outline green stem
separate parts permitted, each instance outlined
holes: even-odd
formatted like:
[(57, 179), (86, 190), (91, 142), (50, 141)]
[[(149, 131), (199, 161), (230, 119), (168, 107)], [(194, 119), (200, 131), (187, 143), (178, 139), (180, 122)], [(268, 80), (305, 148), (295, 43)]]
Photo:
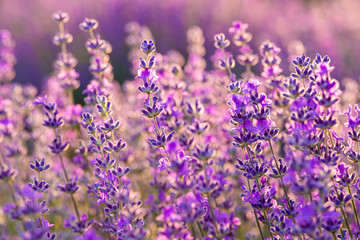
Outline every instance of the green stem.
[(158, 123), (156, 119), (156, 117), (153, 117), (154, 124), (156, 129), (157, 134), (160, 134), (160, 129), (158, 125)]
[[(353, 237), (349, 224), (346, 213), (344, 210), (343, 206), (341, 204), (340, 207), (343, 217), (345, 221), (346, 226), (348, 230), (349, 234), (351, 238)], [(334, 183), (334, 187), (337, 197), (339, 197), (338, 191), (335, 185), (335, 181)]]
[(92, 40), (95, 39), (94, 34), (92, 29), (89, 29), (89, 33), (90, 37)]
[(64, 164), (63, 159), (61, 154), (59, 154), (60, 159), (62, 167), (65, 177), (67, 183), (69, 183), (69, 180), (67, 172)]
[(309, 195), (311, 202), (313, 202), (313, 199), (311, 191), (310, 190)]
[(262, 240), (264, 240), (264, 237), (262, 232), (261, 227), (259, 223), (258, 217), (255, 209), (253, 209), (254, 211), (254, 213), (257, 225), (261, 236)]
[(340, 233), (343, 238), (345, 238), (345, 236), (342, 228), (340, 228)]
[(161, 147), (163, 148), (166, 155), (166, 156), (171, 163), (172, 161), (165, 147), (166, 146)]
[[(17, 210), (19, 207), (18, 203), (15, 196), (14, 186), (13, 185), (11, 179), (8, 179), (7, 181), (10, 194), (13, 201), (16, 207)], [(20, 223), (21, 222), (24, 229), (25, 231), (26, 229), (25, 223), (22, 218), (19, 218)]]
[(268, 225), (268, 230), (270, 234), (271, 239), (273, 240), (274, 239), (271, 231), (271, 227), (269, 222), (267, 214), (265, 210), (263, 210), (264, 217), (266, 221), (267, 227)]
[(73, 90), (71, 89), (68, 90), (69, 97), (70, 105), (74, 105), (74, 101)]
[(197, 237), (197, 233), (196, 235), (195, 230), (192, 224), (193, 223), (188, 223), (188, 228), (192, 229), (191, 230), (192, 235), (194, 238), (195, 240)]
[[(262, 240), (264, 240), (264, 237), (262, 232), (261, 227), (259, 223), (259, 222), (256, 211), (253, 207), (253, 209), (257, 225), (261, 236)], [(249, 191), (251, 191), (251, 188), (249, 179), (247, 177), (247, 180)]]
[(216, 234), (216, 238), (221, 239), (221, 235), (219, 231), (218, 226), (216, 222), (215, 214), (211, 203), (211, 197), (209, 191), (207, 194), (209, 207), (209, 211), (212, 219), (212, 222), (214, 226)]
[(359, 220), (358, 218), (356, 206), (353, 199), (351, 190), (349, 186), (347, 186), (349, 193), (351, 196), (352, 197), (351, 200), (354, 213), (357, 225), (358, 227), (359, 225)]
[(338, 240), (337, 239), (335, 232), (332, 233), (334, 240)]
[(268, 140), (272, 154), (275, 160), (276, 166), (277, 169), (280, 175), (281, 182), (284, 192), (287, 202), (289, 208), (290, 206), (290, 202), (287, 192), (286, 187), (283, 180), (283, 176), (281, 172), (280, 171), (280, 170), (277, 158), (276, 157), (270, 140)]
[[(118, 154), (115, 150), (116, 163), (116, 167), (120, 166), (119, 165), (119, 161)], [(115, 143), (115, 138), (114, 133), (115, 132), (111, 131), (112, 138), (114, 145)]]
[(201, 240), (204, 236), (205, 238), (205, 235), (201, 225), (199, 221), (196, 222), (196, 223), (199, 230), (201, 234)]
[[(232, 72), (229, 66), (228, 65), (227, 63), (226, 65), (226, 70), (229, 77), (230, 78), (231, 78), (231, 74)], [(221, 48), (224, 59), (226, 58), (225, 53), (225, 52), (224, 48)]]
[(71, 195), (70, 193), (71, 197), (74, 207), (79, 223), (80, 221), (80, 216), (78, 208), (74, 197), (72, 193)]
[(346, 212), (345, 212), (343, 207), (341, 205), (340, 208), (345, 221), (346, 226), (349, 232), (350, 237), (352, 238), (353, 236), (351, 231), (350, 228), (346, 214)]

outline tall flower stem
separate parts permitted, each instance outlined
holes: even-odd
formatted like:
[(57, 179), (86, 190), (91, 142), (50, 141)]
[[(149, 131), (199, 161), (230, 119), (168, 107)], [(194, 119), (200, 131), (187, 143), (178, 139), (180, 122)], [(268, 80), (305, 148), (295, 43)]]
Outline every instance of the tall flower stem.
[[(73, 193), (70, 193), (71, 197), (74, 207), (78, 220), (79, 222), (80, 220), (80, 216), (79, 211), (77, 205), (77, 204), (73, 195)], [(69, 183), (69, 179), (67, 173), (63, 160), (62, 156), (60, 153), (59, 155), (62, 166), (65, 177), (67, 184)]]
[[(209, 212), (211, 216), (213, 225), (214, 225), (215, 230), (216, 234), (216, 238), (221, 239), (220, 237), (221, 235), (219, 231), (218, 226), (216, 222), (215, 214), (213, 208), (212, 204), (211, 203), (211, 196), (210, 192), (207, 192), (207, 195), (209, 207)], [(206, 170), (206, 166), (204, 170), (205, 174), (205, 178), (207, 182), (208, 180), (207, 172)], [(206, 165), (206, 159), (205, 161), (205, 167)]]
[(59, 154), (60, 160), (64, 174), (65, 178), (67, 183), (69, 183), (69, 178), (65, 167), (63, 159), (61, 154)]
[(359, 225), (359, 221), (357, 211), (356, 206), (353, 199), (351, 190), (350, 186), (347, 186), (349, 193), (351, 196), (352, 197), (351, 200), (354, 213), (356, 222), (357, 224), (358, 227)]
[(201, 225), (199, 221), (196, 221), (196, 224), (200, 232), (201, 236), (201, 238), (205, 237), (205, 235)]
[[(257, 225), (261, 236), (262, 240), (264, 240), (264, 238), (261, 228), (258, 218), (257, 214), (255, 209), (253, 208), (254, 213)], [(248, 178), (247, 177), (247, 181), (249, 190), (251, 189), (250, 182)], [(244, 157), (245, 159), (245, 156)]]
[(284, 192), (287, 202), (288, 206), (290, 206), (290, 201), (287, 193), (286, 186), (285, 186), (282, 173), (281, 174), (277, 158), (276, 157), (270, 140), (268, 140), (272, 154), (275, 160), (277, 170), (279, 171), (281, 183), (283, 188)]
[(258, 218), (255, 208), (254, 210), (253, 208), (254, 212), (254, 213), (257, 225), (260, 232), (260, 233), (262, 240), (264, 240), (264, 238), (261, 228)]
[[(155, 128), (155, 134), (160, 134), (160, 129), (159, 125), (155, 116), (154, 115), (153, 120)], [(172, 161), (165, 147), (166, 146), (162, 146), (163, 149), (167, 158), (171, 163)], [(150, 106), (151, 104), (151, 95), (152, 94), (148, 93), (148, 99)]]
[(75, 200), (75, 199), (72, 193), (71, 194), (70, 193), (71, 197), (74, 207), (78, 220), (79, 222), (80, 220), (80, 216), (76, 201)]
[(221, 239), (221, 234), (220, 234), (218, 226), (216, 220), (214, 211), (213, 207), (211, 203), (211, 197), (209, 191), (207, 194), (208, 199), (209, 209), (212, 220), (215, 230), (216, 234), (216, 238)]
[[(14, 187), (12, 183), (12, 180), (10, 179), (9, 178), (7, 182), (9, 190), (9, 191), (12, 199), (16, 207), (17, 210), (19, 207), (19, 205), (16, 199), (15, 194)], [(24, 229), (25, 231), (26, 229), (26, 228), (24, 220), (21, 218), (19, 218), (20, 223), (21, 222)]]
[[(348, 230), (349, 234), (351, 238), (353, 237), (349, 224), (347, 216), (345, 211), (342, 205), (340, 205), (340, 207), (343, 217), (345, 221), (346, 226)], [(338, 191), (335, 185), (335, 181), (334, 184), (334, 188), (337, 195), (339, 197)]]
[[(15, 196), (15, 192), (13, 184), (11, 178), (7, 179), (6, 181), (9, 189), (10, 195), (16, 207), (16, 209), (20, 207), (19, 206)], [(2, 170), (6, 166), (2, 155), (0, 151), (0, 167)], [(21, 218), (19, 219), (23, 226), (24, 230), (26, 230), (26, 227), (24, 222)]]
[[(65, 178), (67, 184), (69, 184), (69, 180), (70, 181), (67, 173), (63, 159), (61, 154), (59, 154), (60, 161), (61, 163)], [(75, 198), (74, 198), (72, 193), (71, 192), (71, 197), (74, 207), (77, 217), (77, 218), (80, 223), (80, 216), (76, 201), (75, 202)], [(54, 129), (55, 138), (58, 138), (58, 135), (55, 128)]]
[[(72, 105), (74, 104), (74, 100), (73, 91), (70, 87), (67, 92), (69, 97), (70, 105)], [(64, 41), (62, 41), (60, 45), (61, 49), (61, 52), (64, 57), (66, 56), (67, 52), (66, 46), (66, 42)], [(65, 33), (64, 28), (64, 23), (63, 21), (59, 21), (59, 30), (60, 36), (64, 36)]]
[[(274, 239), (272, 234), (271, 231), (271, 227), (269, 222), (268, 219), (265, 209), (264, 211), (263, 209), (263, 213), (266, 221), (266, 224), (268, 228), (270, 236), (272, 240)], [(256, 177), (256, 181), (259, 193), (261, 193), (261, 189), (258, 177)], [(248, 146), (246, 144), (246, 148), (249, 158), (253, 158), (251, 156), (251, 154)]]

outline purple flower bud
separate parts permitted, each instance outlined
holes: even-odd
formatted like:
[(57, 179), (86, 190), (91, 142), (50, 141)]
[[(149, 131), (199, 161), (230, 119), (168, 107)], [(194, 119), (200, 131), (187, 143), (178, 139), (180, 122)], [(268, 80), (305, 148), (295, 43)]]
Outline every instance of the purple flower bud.
[(200, 160), (204, 161), (209, 159), (213, 156), (214, 152), (214, 149), (210, 147), (210, 145), (208, 144), (203, 148), (202, 149), (197, 146), (196, 145), (194, 151), (193, 155)]
[(120, 121), (116, 121), (115, 123), (113, 117), (110, 117), (109, 121), (105, 122), (104, 122), (103, 126), (100, 127), (100, 130), (106, 133), (112, 131), (113, 131), (119, 128), (120, 124)]
[(169, 134), (166, 136), (163, 129), (161, 134), (157, 133), (156, 134), (156, 139), (148, 139), (149, 142), (155, 147), (165, 147), (166, 144), (172, 141), (172, 138), (175, 133), (174, 131)]
[(124, 168), (118, 167), (117, 168), (112, 170), (112, 174), (115, 176), (119, 177), (123, 177), (124, 176), (130, 172), (130, 168), (128, 167)]
[(323, 215), (323, 222), (322, 226), (326, 231), (334, 233), (338, 231), (342, 224), (343, 220), (341, 217), (341, 214), (335, 211), (331, 211), (333, 212), (325, 212)]
[(103, 159), (97, 158), (96, 157), (95, 166), (96, 166), (100, 168), (106, 169), (113, 166), (115, 163), (115, 159), (111, 159), (109, 153), (107, 153)]
[(148, 99), (145, 100), (145, 104), (146, 108), (140, 110), (143, 114), (145, 117), (149, 118), (153, 118), (157, 116), (163, 111), (164, 107), (163, 105), (157, 106), (159, 104), (157, 104), (159, 99), (157, 97), (153, 97), (153, 102), (152, 107), (150, 104)]
[(93, 122), (94, 118), (89, 112), (86, 112), (82, 114), (82, 120), (87, 124), (91, 124)]
[(104, 116), (108, 116), (112, 114), (112, 106), (111, 102), (107, 100), (107, 97), (103, 96), (97, 96), (97, 100), (98, 104), (96, 105), (97, 109), (101, 116), (106, 117)]
[(230, 41), (226, 39), (225, 40), (225, 35), (222, 33), (218, 34), (217, 33), (214, 37), (215, 42), (214, 44), (216, 48), (223, 49), (227, 48), (230, 44)]
[(146, 54), (148, 56), (152, 54), (156, 49), (154, 42), (151, 40), (144, 40), (142, 42), (141, 41), (140, 50)]
[(10, 168), (5, 166), (5, 167), (2, 168), (0, 172), (0, 179), (7, 180), (11, 178), (16, 172), (16, 171)]
[(61, 11), (57, 11), (59, 12), (54, 13), (52, 17), (53, 17), (54, 21), (58, 22), (62, 22), (64, 23), (68, 22), (69, 18), (69, 17), (68, 13)]
[(91, 30), (91, 31), (95, 30), (98, 26), (98, 21), (94, 19), (89, 18), (85, 18), (83, 22), (81, 24), (80, 22), (79, 28), (84, 31), (88, 31)]
[(61, 138), (59, 135), (56, 139), (55, 138), (51, 145), (48, 145), (52, 152), (52, 153), (59, 154), (64, 151), (66, 151), (69, 146), (69, 141), (67, 141), (63, 144), (62, 145)]
[(73, 40), (73, 36), (69, 33), (57, 33), (53, 38), (53, 44), (57, 45), (58, 46), (59, 46), (64, 43), (67, 44), (71, 43)]
[(36, 171), (38, 172), (42, 172), (48, 169), (49, 169), (50, 165), (48, 164), (45, 165), (45, 160), (43, 157), (41, 161), (40, 161), (37, 159), (35, 159), (35, 164), (31, 163), (30, 164), (30, 168), (31, 168)]
[(50, 187), (48, 183), (45, 183), (47, 182), (43, 180), (39, 181), (35, 176), (34, 178), (34, 183), (29, 182), (28, 185), (33, 191), (42, 192), (46, 190)]
[(66, 193), (74, 194), (79, 188), (79, 186), (77, 184), (77, 177), (75, 177), (75, 178), (69, 181), (69, 183), (67, 183), (63, 186), (58, 185), (59, 190)]
[(56, 128), (60, 127), (65, 123), (62, 121), (62, 117), (61, 117), (57, 119), (57, 116), (58, 112), (56, 109), (53, 113), (52, 111), (53, 115), (52, 118), (49, 113), (46, 112), (45, 114), (48, 118), (48, 120), (44, 120), (43, 126), (49, 127), (52, 128)]

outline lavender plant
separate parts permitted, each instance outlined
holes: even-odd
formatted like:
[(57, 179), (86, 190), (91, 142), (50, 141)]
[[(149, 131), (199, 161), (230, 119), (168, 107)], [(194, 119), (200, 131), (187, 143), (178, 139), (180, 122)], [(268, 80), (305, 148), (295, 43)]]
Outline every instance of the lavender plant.
[[(2, 209), (0, 220), (1, 239), (167, 239), (264, 239), (359, 239), (360, 180), (358, 176), (360, 167), (360, 109), (354, 102), (348, 107), (339, 81), (330, 77), (334, 68), (329, 57), (317, 54), (313, 60), (303, 52), (290, 62), (291, 75), (285, 76), (281, 67), (281, 50), (274, 42), (264, 41), (256, 52), (250, 43), (253, 38), (246, 23), (235, 21), (229, 29), (229, 37), (222, 33), (214, 35), (215, 49), (205, 49), (203, 31), (197, 25), (189, 29), (187, 36), (189, 56), (187, 60), (174, 50), (163, 55), (158, 51), (149, 29), (133, 22), (127, 25), (131, 69), (138, 69), (136, 77), (120, 86), (114, 79), (113, 68), (110, 60), (111, 44), (93, 32), (100, 26), (98, 20), (87, 18), (78, 26), (90, 35), (85, 47), (90, 55), (90, 71), (92, 75), (84, 92), (84, 105), (75, 104), (73, 94), (79, 86), (79, 75), (76, 70), (77, 61), (67, 48), (73, 37), (63, 29), (69, 18), (67, 13), (59, 11), (53, 17), (60, 29), (52, 41), (62, 49), (55, 62), (54, 74), (48, 82), (57, 87), (47, 88), (38, 96), (34, 88), (13, 83), (15, 58), (13, 52), (14, 43), (8, 31), (0, 31), (0, 169), (1, 190), (5, 193), (0, 197)], [(206, 52), (212, 52), (213, 67), (208, 66), (204, 58)]]

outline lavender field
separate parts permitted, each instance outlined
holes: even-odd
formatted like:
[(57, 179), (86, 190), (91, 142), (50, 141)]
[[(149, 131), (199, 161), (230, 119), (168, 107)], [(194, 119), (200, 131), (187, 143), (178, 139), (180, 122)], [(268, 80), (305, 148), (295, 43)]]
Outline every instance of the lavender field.
[(360, 127), (359, 86), (360, 38), (360, 3), (346, 0), (312, 1), (209, 0), (179, 1), (107, 0), (103, 2), (91, 0), (53, 2), (16, 0), (0, 2), (0, 239), (51, 240), (58, 239), (103, 240), (292, 240), (345, 240), (360, 239)]

